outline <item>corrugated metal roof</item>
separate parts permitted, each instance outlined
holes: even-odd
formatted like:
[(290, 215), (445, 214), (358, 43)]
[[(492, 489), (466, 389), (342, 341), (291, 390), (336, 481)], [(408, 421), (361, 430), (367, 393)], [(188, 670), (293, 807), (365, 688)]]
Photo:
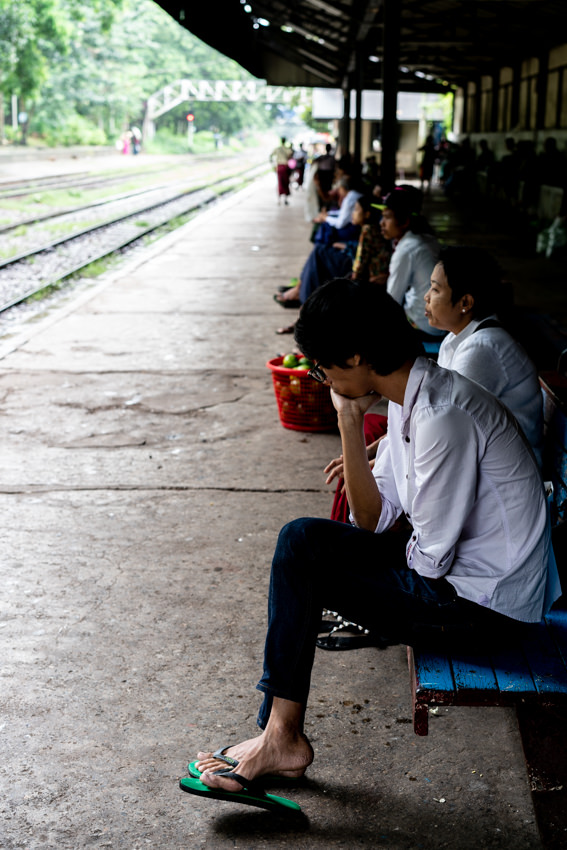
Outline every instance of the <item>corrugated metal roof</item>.
[[(254, 75), (274, 85), (297, 86), (342, 87), (346, 80), (352, 81), (358, 55), (363, 89), (382, 88), (382, 63), (384, 39), (384, 0), (343, 0), (336, 2), (317, 0), (219, 0), (209, 4), (192, 0), (158, 0), (160, 6), (199, 38), (235, 60)], [(399, 0), (401, 9), (400, 50), (400, 90), (444, 90), (507, 65), (513, 66), (527, 57), (542, 55), (552, 47), (567, 42), (567, 2), (552, 0)]]

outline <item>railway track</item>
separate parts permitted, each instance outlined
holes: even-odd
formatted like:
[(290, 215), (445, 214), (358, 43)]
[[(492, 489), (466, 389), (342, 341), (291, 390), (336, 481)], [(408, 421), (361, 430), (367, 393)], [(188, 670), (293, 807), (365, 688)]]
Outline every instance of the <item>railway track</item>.
[[(148, 203), (149, 198), (135, 209), (32, 248), (19, 255), (0, 261), (0, 314), (6, 314), (17, 306), (55, 290), (67, 279), (79, 273), (95, 262), (125, 250), (145, 237), (158, 231), (177, 219), (182, 219), (217, 200), (220, 196), (240, 188), (266, 172), (266, 165), (257, 165), (228, 177), (224, 177), (203, 187), (176, 188), (175, 192)], [(63, 215), (59, 213), (52, 218)]]
[[(33, 178), (28, 180), (4, 181), (0, 182), (0, 200), (25, 197), (44, 191), (52, 191), (88, 189), (92, 189), (125, 182), (135, 177), (148, 176), (148, 169), (134, 171), (134, 170), (103, 176), (87, 171)], [(166, 168), (158, 168), (156, 173), (166, 171)]]

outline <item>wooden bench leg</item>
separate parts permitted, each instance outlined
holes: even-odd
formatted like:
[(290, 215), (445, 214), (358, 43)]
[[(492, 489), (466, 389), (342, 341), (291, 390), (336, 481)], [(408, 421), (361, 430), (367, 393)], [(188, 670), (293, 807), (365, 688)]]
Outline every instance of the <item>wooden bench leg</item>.
[(416, 676), (413, 651), (409, 645), (407, 648), (408, 668), (409, 667), (412, 696), (413, 727), (415, 734), (422, 736), (428, 736), (429, 704), (419, 700), (416, 688)]

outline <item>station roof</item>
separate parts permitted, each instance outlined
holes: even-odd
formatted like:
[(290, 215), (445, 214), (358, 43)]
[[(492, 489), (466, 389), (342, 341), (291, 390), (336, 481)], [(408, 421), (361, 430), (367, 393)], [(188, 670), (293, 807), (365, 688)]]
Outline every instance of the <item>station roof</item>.
[[(384, 0), (215, 0), (211, 5), (193, 0), (158, 0), (159, 5), (193, 34), (241, 65), (255, 76), (273, 85), (342, 88), (354, 73), (356, 54), (362, 57), (362, 89), (382, 89), (382, 63), (384, 39)], [(567, 41), (567, 3), (562, 0), (403, 0), (391, 0), (401, 5), (399, 90), (443, 91), (508, 65), (512, 66), (527, 57), (540, 54)]]

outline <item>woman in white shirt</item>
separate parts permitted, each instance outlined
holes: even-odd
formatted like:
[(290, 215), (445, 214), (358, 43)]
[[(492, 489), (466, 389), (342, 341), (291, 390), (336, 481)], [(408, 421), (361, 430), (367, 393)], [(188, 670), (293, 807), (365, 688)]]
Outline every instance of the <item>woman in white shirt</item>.
[(520, 344), (504, 329), (497, 316), (503, 290), (500, 270), (495, 260), (481, 248), (467, 247), (443, 247), (431, 277), (430, 287), (425, 296), (425, 314), (432, 328), (449, 332), (440, 345), (438, 365), (458, 372), (482, 385), (508, 407), (520, 425), (531, 446), (541, 469), (543, 432), (542, 394), (535, 366)]

